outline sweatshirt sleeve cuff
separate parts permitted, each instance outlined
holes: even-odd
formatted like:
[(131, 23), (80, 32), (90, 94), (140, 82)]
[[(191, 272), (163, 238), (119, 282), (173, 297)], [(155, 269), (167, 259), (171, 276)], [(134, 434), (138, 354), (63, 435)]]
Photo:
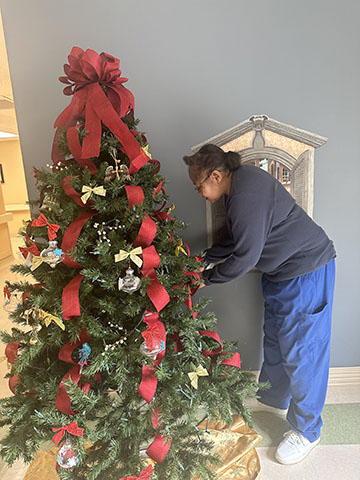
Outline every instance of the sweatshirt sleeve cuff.
[(203, 270), (202, 277), (204, 282), (206, 286), (208, 286), (212, 284), (210, 280), (209, 279), (209, 275), (211, 274), (212, 270), (213, 269)]

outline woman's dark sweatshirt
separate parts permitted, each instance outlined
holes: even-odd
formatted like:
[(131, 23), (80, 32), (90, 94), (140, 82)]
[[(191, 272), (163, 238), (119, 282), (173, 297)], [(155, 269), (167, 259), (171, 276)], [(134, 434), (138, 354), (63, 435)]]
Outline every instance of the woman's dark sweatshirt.
[(265, 274), (269, 280), (277, 282), (290, 279), (314, 271), (329, 262), (336, 254), (333, 244), (322, 228), (315, 223), (296, 202), (279, 181), (262, 169), (254, 166), (242, 166), (232, 173), (230, 194), (225, 196), (227, 234), (219, 243), (208, 249), (204, 260), (210, 263), (222, 262), (203, 272), (204, 282), (208, 285), (228, 282), (248, 272), (254, 267)]

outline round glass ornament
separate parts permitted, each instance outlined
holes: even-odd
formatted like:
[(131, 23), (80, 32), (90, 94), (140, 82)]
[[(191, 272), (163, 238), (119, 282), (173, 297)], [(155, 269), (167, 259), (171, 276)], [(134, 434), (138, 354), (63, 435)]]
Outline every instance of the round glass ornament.
[(64, 443), (60, 449), (58, 453), (57, 461), (60, 467), (67, 469), (72, 468), (76, 466), (79, 460), (79, 459), (76, 454), (72, 447), (70, 438), (67, 438)]
[(131, 294), (138, 290), (140, 288), (141, 284), (141, 279), (138, 277), (134, 275), (134, 270), (130, 267), (126, 270), (126, 274), (124, 278), (119, 277), (118, 286), (119, 290)]
[(45, 249), (41, 251), (40, 255), (44, 260), (44, 262), (48, 264), (53, 268), (59, 263), (63, 261), (64, 255), (61, 249), (58, 249), (57, 245), (57, 241), (52, 240), (54, 241), (49, 241), (49, 246)]
[(15, 312), (18, 308), (22, 306), (22, 300), (23, 292), (19, 290), (14, 290), (11, 294), (10, 298), (6, 297), (6, 298), (3, 305), (4, 310), (9, 313)]
[(146, 342), (144, 341), (140, 346), (140, 351), (143, 355), (154, 358), (155, 359), (158, 354), (162, 351), (164, 350), (164, 342), (160, 341), (158, 343), (154, 344), (152, 348), (150, 348), (146, 346)]

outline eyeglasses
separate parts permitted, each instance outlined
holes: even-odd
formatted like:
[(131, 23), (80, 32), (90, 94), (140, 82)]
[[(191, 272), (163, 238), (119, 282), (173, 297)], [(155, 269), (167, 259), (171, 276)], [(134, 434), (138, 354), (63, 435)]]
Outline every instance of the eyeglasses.
[(201, 192), (203, 183), (209, 178), (212, 172), (212, 171), (207, 174), (207, 175), (198, 185), (194, 186), (195, 191), (199, 193)]

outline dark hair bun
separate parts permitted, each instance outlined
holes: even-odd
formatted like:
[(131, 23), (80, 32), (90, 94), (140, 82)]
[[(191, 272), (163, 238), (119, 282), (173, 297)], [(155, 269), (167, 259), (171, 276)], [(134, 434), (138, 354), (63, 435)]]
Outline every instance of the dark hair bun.
[(226, 165), (229, 171), (234, 171), (238, 169), (240, 165), (240, 156), (238, 153), (231, 151), (229, 151), (225, 153)]
[(235, 152), (225, 152), (219, 147), (213, 144), (207, 144), (202, 146), (198, 152), (193, 155), (183, 157), (184, 162), (189, 166), (196, 166), (198, 170), (208, 173), (216, 169), (231, 172), (237, 170), (240, 166), (240, 155)]

